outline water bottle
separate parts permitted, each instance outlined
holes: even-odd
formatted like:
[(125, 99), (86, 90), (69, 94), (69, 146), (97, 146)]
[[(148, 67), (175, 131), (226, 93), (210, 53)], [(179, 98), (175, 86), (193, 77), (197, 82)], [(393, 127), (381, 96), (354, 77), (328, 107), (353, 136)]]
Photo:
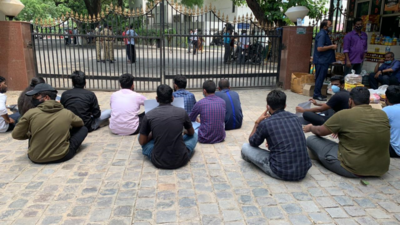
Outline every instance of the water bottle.
[(391, 50), (390, 46), (387, 46), (385, 49), (385, 53), (390, 52), (391, 52)]

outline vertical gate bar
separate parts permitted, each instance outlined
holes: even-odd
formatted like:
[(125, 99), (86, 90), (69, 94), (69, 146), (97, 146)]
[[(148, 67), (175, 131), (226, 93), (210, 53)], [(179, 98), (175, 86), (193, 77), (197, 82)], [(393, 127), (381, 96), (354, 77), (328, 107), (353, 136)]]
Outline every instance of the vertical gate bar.
[(160, 52), (161, 61), (160, 76), (160, 84), (164, 84), (165, 82), (165, 76), (164, 78), (165, 72), (165, 52), (164, 33), (164, 16), (164, 12), (165, 0), (161, 0), (161, 5), (160, 9), (161, 13), (160, 20), (160, 25), (161, 23), (160, 30), (161, 43)]
[[(35, 31), (34, 33), (35, 28), (33, 24), (30, 24), (31, 37), (32, 45), (33, 56), (34, 62), (35, 76), (37, 77), (39, 76), (38, 71), (37, 58), (36, 54), (37, 50), (35, 39)], [(36, 26), (37, 28), (37, 25)]]
[[(48, 27), (46, 27), (45, 30), (45, 36), (46, 40), (44, 45), (46, 46), (46, 50), (44, 54), (44, 58), (45, 70), (46, 74), (51, 74), (50, 69), (51, 69), (50, 66), (49, 50), (48, 41)], [(53, 80), (51, 80), (52, 86), (54, 85), (53, 82)], [(44, 38), (42, 40), (44, 43)], [(47, 61), (46, 59), (47, 56)]]

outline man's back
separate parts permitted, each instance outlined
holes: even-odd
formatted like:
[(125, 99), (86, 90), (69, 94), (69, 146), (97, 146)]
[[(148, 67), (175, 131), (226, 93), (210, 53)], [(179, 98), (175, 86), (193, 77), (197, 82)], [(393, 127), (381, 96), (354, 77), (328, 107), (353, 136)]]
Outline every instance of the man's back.
[(349, 105), (348, 104), (350, 95), (348, 91), (344, 90), (342, 90), (332, 96), (326, 104), (332, 109), (336, 112), (338, 112), (344, 109), (348, 109), (349, 107)]
[(380, 176), (388, 171), (390, 160), (389, 155), (390, 127), (388, 118), (385, 112), (378, 109), (374, 109), (368, 105), (360, 105), (347, 110), (343, 110), (333, 115), (324, 125), (333, 133), (337, 133), (339, 140), (339, 152), (338, 157), (343, 167), (354, 174), (364, 176)]
[(226, 105), (225, 124), (225, 130), (228, 130), (241, 128), (242, 124), (243, 117), (241, 105), (239, 96), (237, 92), (229, 90), (230, 89), (225, 89), (223, 90), (215, 93), (215, 95), (221, 98), (225, 101)]
[(400, 155), (400, 117), (399, 119), (400, 111), (400, 104), (396, 104), (394, 105), (388, 106), (383, 109), (386, 114), (387, 114), (389, 121), (390, 125), (391, 143), (392, 148), (395, 150), (398, 155)]
[(155, 141), (154, 148), (152, 152), (151, 160), (154, 165), (159, 168), (170, 169), (178, 168), (186, 164), (189, 160), (189, 152), (184, 142), (182, 134), (183, 128), (190, 129), (192, 125), (190, 120), (184, 109), (178, 108), (168, 104), (164, 105), (161, 105), (147, 113), (144, 117), (140, 131), (140, 134), (147, 135), (152, 131), (152, 136)]
[(27, 131), (31, 132), (28, 154), (30, 159), (34, 162), (42, 163), (45, 162), (49, 162), (58, 160), (62, 158), (67, 154), (69, 149), (70, 129), (71, 125), (78, 126), (82, 126), (84, 122), (70, 111), (63, 108), (61, 104), (55, 101), (46, 101), (35, 108), (30, 110), (22, 117), (12, 133), (13, 138), (18, 139), (28, 139)]
[(93, 92), (86, 90), (82, 88), (73, 88), (75, 89), (68, 90), (63, 93), (61, 99), (61, 103), (66, 109), (71, 110), (74, 114), (78, 116), (83, 120), (85, 125), (91, 132), (93, 129), (92, 125), (95, 123), (95, 119), (100, 117), (101, 113), (98, 103), (97, 98)]
[(199, 138), (198, 139), (200, 143), (216, 143), (224, 141), (226, 135), (225, 130), (225, 119), (226, 105), (225, 101), (213, 94), (203, 99), (196, 103), (189, 118), (193, 121), (197, 120), (196, 119), (197, 115), (201, 114), (200, 115), (201, 124), (198, 133)]
[(196, 103), (196, 100), (194, 94), (184, 89), (179, 89), (173, 93), (174, 98), (183, 97), (184, 99), (184, 106), (185, 110), (189, 116), (193, 108)]
[(297, 116), (289, 112), (282, 110), (274, 112), (271, 116), (260, 123), (255, 134), (250, 139), (250, 146), (258, 147), (266, 138), (270, 152), (270, 158), (269, 162), (272, 171), (281, 178), (285, 180), (295, 181), (303, 179), (306, 175), (308, 170), (312, 165), (307, 152), (306, 142), (302, 127), (298, 120)]
[(143, 103), (147, 98), (129, 89), (122, 89), (112, 94), (110, 102), (112, 112), (110, 120), (110, 129), (113, 133), (121, 135), (129, 135), (134, 133), (139, 125), (139, 121), (138, 114), (140, 110), (140, 106), (145, 104)]

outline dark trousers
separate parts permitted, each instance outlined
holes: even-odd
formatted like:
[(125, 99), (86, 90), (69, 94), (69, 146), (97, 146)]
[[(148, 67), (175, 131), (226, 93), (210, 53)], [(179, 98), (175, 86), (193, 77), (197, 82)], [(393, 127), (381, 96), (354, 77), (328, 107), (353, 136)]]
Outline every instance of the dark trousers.
[(321, 90), (323, 85), (323, 83), (327, 75), (329, 64), (316, 64), (315, 67), (316, 67), (315, 82), (315, 86), (314, 93), (313, 97), (319, 97), (323, 94), (321, 94)]
[[(335, 113), (334, 110), (330, 109), (323, 112), (320, 113), (322, 114), (317, 114), (313, 112), (304, 112), (303, 115), (304, 120), (316, 126), (318, 126), (322, 125)], [(323, 114), (325, 115), (320, 115)]]
[(128, 45), (128, 59), (133, 63), (137, 62), (136, 61), (136, 56), (135, 45), (128, 44), (127, 47)]
[(67, 161), (71, 159), (75, 156), (78, 149), (83, 142), (86, 137), (88, 133), (88, 129), (84, 126), (77, 128), (72, 128), (70, 131), (70, 144), (68, 153), (61, 159), (55, 161), (49, 162), (41, 163), (33, 162), (37, 164), (42, 164), (59, 163)]
[(385, 75), (381, 75), (377, 78), (374, 77), (376, 73), (371, 73), (369, 76), (369, 78), (370, 88), (374, 89), (378, 89), (380, 83), (383, 85), (399, 85), (400, 83), (397, 77), (393, 75), (392, 76), (384, 74)]
[(226, 63), (230, 61), (231, 51), (230, 43), (226, 43), (224, 44), (225, 48), (224, 61)]
[(69, 38), (65, 38), (65, 45), (68, 45), (69, 43)]
[(400, 158), (400, 157), (395, 151), (391, 145), (389, 145), (389, 149), (390, 157), (393, 158)]
[(140, 131), (141, 126), (143, 118), (144, 118), (145, 114), (145, 112), (142, 113), (138, 115), (139, 119), (139, 125), (137, 129), (132, 135), (135, 135), (139, 133)]
[(196, 53), (198, 46), (198, 40), (194, 40), (193, 43), (193, 54), (197, 54)]
[(347, 74), (351, 74), (351, 70), (355, 70), (355, 74), (359, 74), (361, 73), (362, 65), (361, 63), (357, 64), (351, 64), (351, 67), (349, 67), (345, 66), (344, 69), (344, 75), (346, 76)]
[(16, 112), (14, 113), (8, 116), (10, 117), (8, 118), (12, 118), (15, 122), (16, 123), (9, 124), (9, 126), (6, 132), (12, 131), (15, 127), (18, 122), (18, 121), (20, 117), (20, 113)]
[(307, 139), (307, 146), (311, 152), (315, 155), (324, 167), (333, 172), (339, 175), (346, 177), (353, 178), (357, 178), (358, 176), (352, 173), (341, 166), (341, 162), (338, 158), (338, 144), (330, 140), (317, 136), (309, 136)]

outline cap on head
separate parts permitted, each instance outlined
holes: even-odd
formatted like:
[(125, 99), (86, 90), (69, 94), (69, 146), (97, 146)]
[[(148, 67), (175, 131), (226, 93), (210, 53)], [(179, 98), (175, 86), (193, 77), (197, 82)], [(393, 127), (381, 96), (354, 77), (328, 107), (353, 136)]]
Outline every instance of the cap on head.
[(33, 90), (26, 92), (27, 97), (28, 96), (32, 96), (44, 91), (51, 91), (57, 93), (57, 90), (55, 89), (50, 85), (45, 83), (40, 83), (42, 84), (37, 84), (34, 88)]

